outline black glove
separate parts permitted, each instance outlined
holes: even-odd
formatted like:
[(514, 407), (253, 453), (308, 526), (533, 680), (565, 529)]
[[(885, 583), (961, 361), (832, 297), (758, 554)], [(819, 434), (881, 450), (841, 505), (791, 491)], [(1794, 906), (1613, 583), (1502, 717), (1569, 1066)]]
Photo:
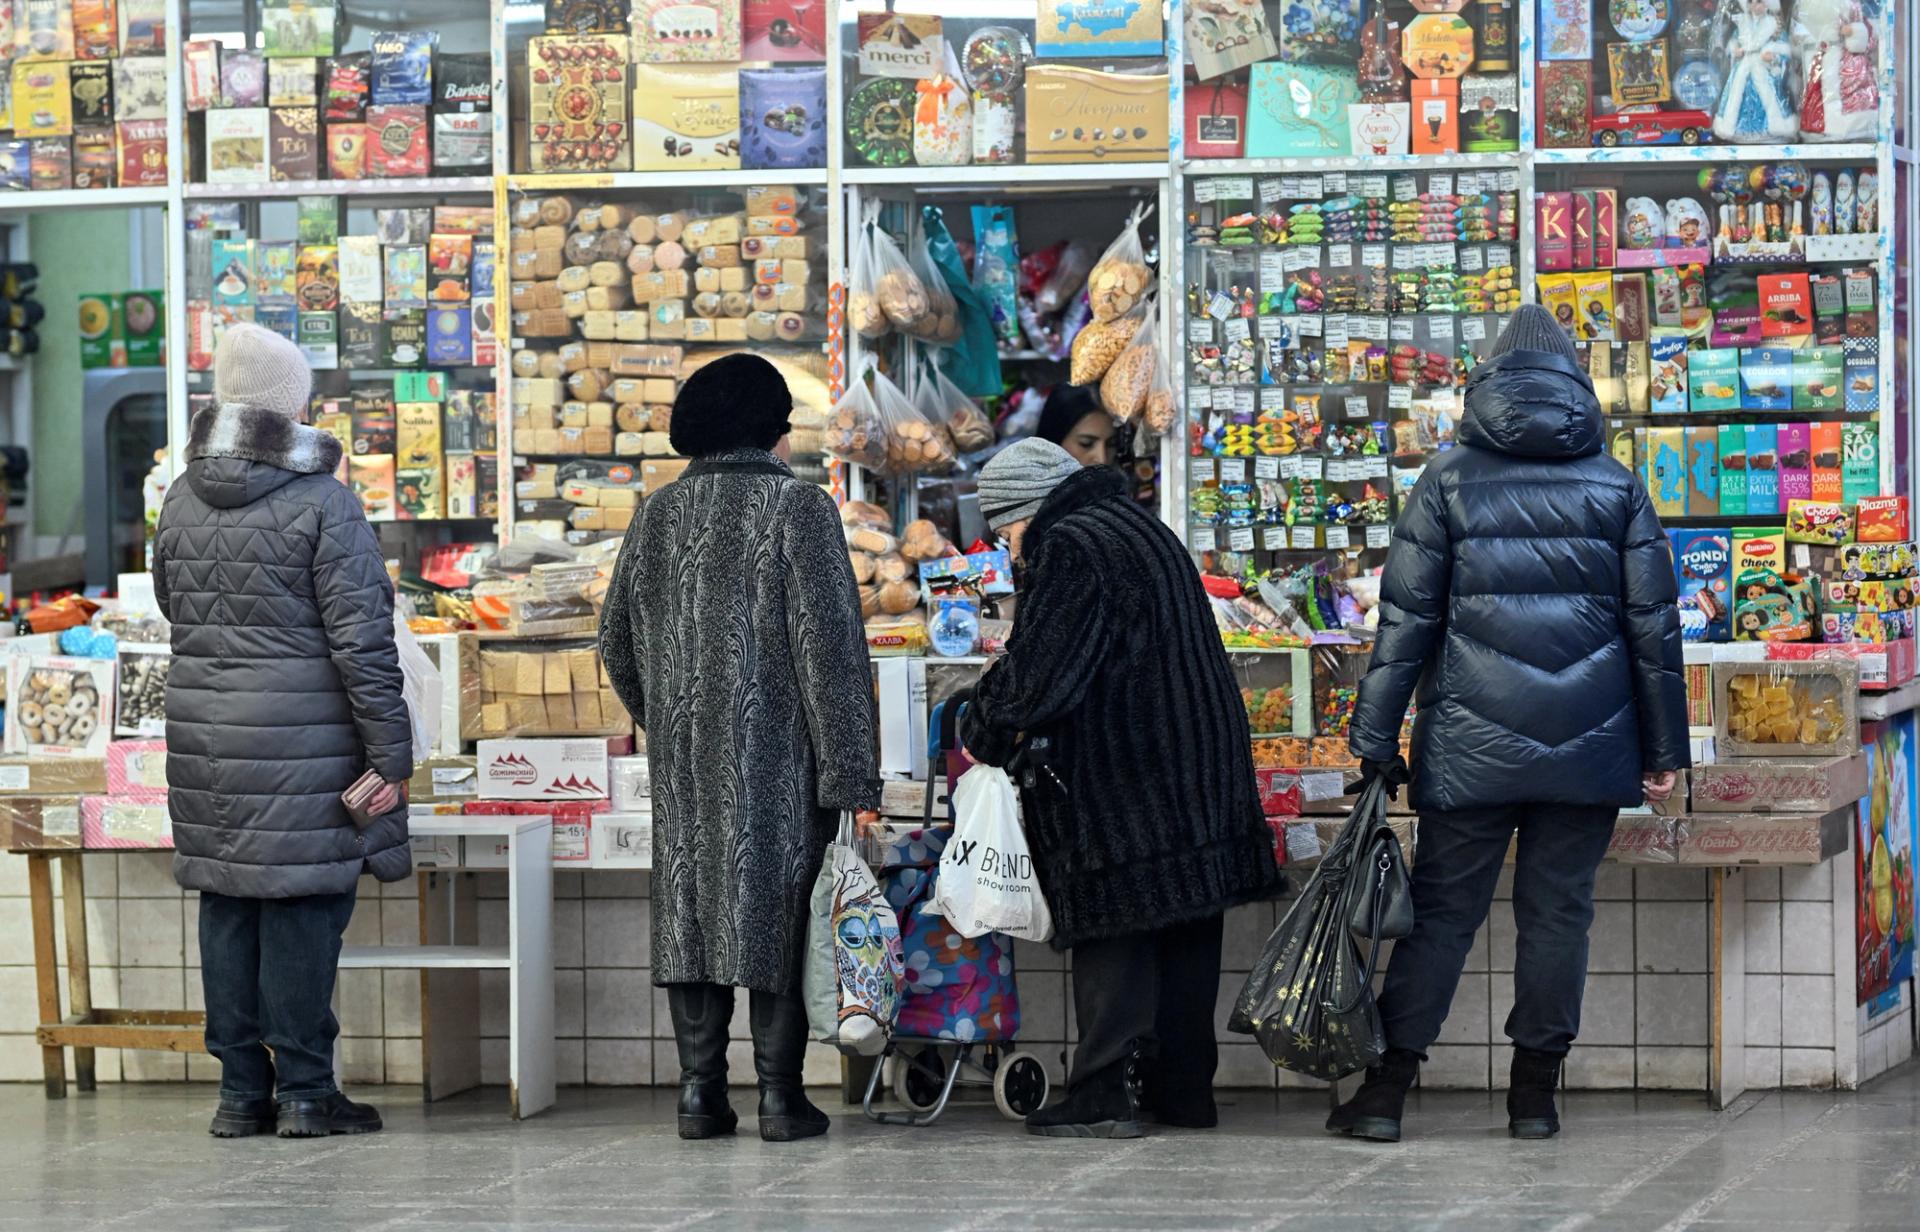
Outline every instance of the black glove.
[(1410, 769), (1402, 756), (1396, 754), (1391, 761), (1385, 762), (1361, 759), (1361, 777), (1348, 794), (1360, 794), (1376, 780), (1384, 780), (1388, 797), (1396, 801), (1399, 788), (1409, 783), (1411, 778)]

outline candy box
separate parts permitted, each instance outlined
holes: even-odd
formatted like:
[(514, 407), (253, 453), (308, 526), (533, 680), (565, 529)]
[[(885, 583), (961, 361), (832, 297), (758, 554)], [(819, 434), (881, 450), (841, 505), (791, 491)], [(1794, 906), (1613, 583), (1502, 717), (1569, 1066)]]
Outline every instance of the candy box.
[(735, 169), (740, 167), (741, 75), (734, 66), (637, 64), (633, 69), (634, 87), (632, 117), (635, 170)]
[(1536, 36), (1541, 61), (1591, 61), (1593, 57), (1593, 5), (1586, 0), (1542, 0), (1538, 12), (1539, 29)]
[(1183, 91), (1184, 131), (1185, 150), (1189, 158), (1199, 159), (1243, 157), (1245, 148), (1248, 100), (1246, 85), (1232, 82), (1212, 82), (1189, 87)]
[(1836, 757), (1794, 760), (1769, 758), (1757, 761), (1715, 761), (1697, 764), (1692, 769), (1692, 808), (1697, 812), (1805, 812), (1822, 813), (1854, 803), (1868, 793), (1868, 772), (1864, 753)]
[(1853, 516), (1848, 507), (1842, 504), (1801, 499), (1788, 501), (1788, 512), (1785, 533), (1789, 542), (1836, 546), (1850, 541), (1854, 536)]
[(634, 0), (629, 18), (635, 63), (735, 62), (741, 59), (742, 43), (740, 0)]
[(1411, 134), (1409, 104), (1404, 102), (1352, 103), (1348, 108), (1351, 148), (1360, 154), (1375, 157), (1408, 154)]
[(1734, 568), (1735, 575), (1751, 570), (1769, 570), (1781, 573), (1786, 567), (1786, 555), (1784, 533), (1778, 530), (1736, 527), (1733, 532)]
[(1546, 148), (1576, 148), (1591, 146), (1592, 84), (1590, 64), (1578, 62), (1543, 63), (1539, 65), (1537, 83), (1540, 145)]
[(1571, 270), (1574, 266), (1573, 222), (1573, 194), (1569, 192), (1547, 192), (1536, 194), (1535, 200), (1537, 260), (1539, 270), (1553, 272)]
[(436, 462), (435, 466), (402, 468), (396, 469), (396, 520), (437, 520), (445, 516), (442, 495), (442, 469)]
[(1160, 5), (1127, 0), (1038, 0), (1034, 53), (1041, 57), (1079, 58), (1098, 57), (1157, 57), (1162, 53), (1164, 33)]
[(1741, 391), (1740, 408), (1750, 410), (1787, 410), (1793, 408), (1794, 350), (1781, 347), (1749, 347), (1739, 352), (1739, 367)]
[(1668, 531), (1672, 547), (1681, 614), (1682, 639), (1689, 641), (1727, 641), (1731, 632), (1732, 539), (1730, 530), (1673, 530)]
[(531, 171), (540, 172), (627, 170), (632, 168), (631, 139), (628, 121), (629, 92), (627, 86), (628, 40), (623, 34), (540, 36), (529, 41), (529, 152)]
[(110, 660), (69, 658), (38, 651), (27, 651), (8, 656), (4, 749), (10, 754), (45, 757), (102, 758), (111, 739), (114, 720), (114, 663)]
[[(1357, 76), (1352, 68), (1264, 62), (1250, 68), (1248, 157), (1349, 155), (1351, 151), (1348, 107), (1359, 101)], [(1069, 131), (1082, 124), (1102, 125), (1101, 118), (1080, 114), (1067, 79), (1055, 91), (1061, 96), (1051, 113), (1040, 115), (1043, 131), (1065, 123)], [(1030, 146), (1036, 133), (1032, 79), (1035, 70), (1030, 70), (1028, 132)], [(1114, 109), (1107, 122), (1148, 105), (1142, 98), (1126, 109)], [(1148, 151), (1124, 157), (1148, 157), (1159, 151)], [(1165, 79), (1160, 79), (1160, 95), (1165, 95)]]
[(1730, 349), (1694, 350), (1686, 354), (1686, 369), (1688, 388), (1688, 409), (1694, 412), (1742, 409), (1741, 352)]
[(1686, 412), (1689, 408), (1688, 336), (1675, 333), (1655, 333), (1649, 341), (1649, 410), (1657, 414)]
[(1472, 153), (1516, 151), (1518, 147), (1518, 77), (1509, 74), (1493, 75), (1469, 74), (1460, 80), (1460, 114), (1462, 149)]
[(1862, 543), (1892, 543), (1908, 539), (1910, 532), (1909, 498), (1905, 496), (1860, 497), (1856, 512), (1856, 538)]
[(1911, 578), (1915, 575), (1915, 545), (1910, 541), (1895, 542), (1858, 542), (1842, 546), (1837, 557), (1840, 578), (1851, 580)]
[(359, 498), (368, 521), (395, 521), (395, 485), (396, 479), (393, 454), (360, 454), (349, 459), (349, 486)]
[(742, 0), (742, 58), (749, 61), (782, 60), (820, 61), (825, 58), (826, 3), (822, 0)]
[(1716, 753), (1723, 759), (1746, 757), (1844, 757), (1860, 752), (1858, 702), (1859, 668), (1851, 659), (1842, 659), (1803, 661), (1723, 661), (1714, 663)]
[[(1168, 78), (1164, 75), (1130, 75), (1064, 65), (1036, 65), (1028, 70), (1026, 89), (1027, 152), (1029, 162), (1040, 163), (1165, 160), (1169, 146)], [(1306, 105), (1311, 130), (1338, 142), (1338, 152), (1347, 152), (1346, 104), (1358, 93), (1350, 70), (1346, 71), (1344, 98), (1337, 84), (1330, 85)], [(1261, 121), (1250, 121), (1249, 154), (1255, 153)]]
[(824, 165), (826, 149), (826, 71), (824, 67), (783, 69), (742, 69), (739, 74), (739, 126), (741, 165), (749, 169), (812, 168)]

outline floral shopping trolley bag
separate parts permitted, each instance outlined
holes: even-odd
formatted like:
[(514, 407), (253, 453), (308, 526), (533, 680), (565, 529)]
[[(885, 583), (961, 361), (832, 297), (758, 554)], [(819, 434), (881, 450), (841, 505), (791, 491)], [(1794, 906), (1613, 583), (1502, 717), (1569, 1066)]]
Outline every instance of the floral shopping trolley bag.
[(966, 1042), (1012, 1040), (1016, 1035), (1020, 1016), (1011, 938), (993, 931), (972, 939), (964, 937), (944, 916), (924, 910), (934, 895), (939, 860), (951, 834), (946, 829), (916, 828), (901, 835), (887, 848), (882, 864), (882, 884), (886, 898), (900, 921), (906, 987), (896, 1029), (898, 1035)]

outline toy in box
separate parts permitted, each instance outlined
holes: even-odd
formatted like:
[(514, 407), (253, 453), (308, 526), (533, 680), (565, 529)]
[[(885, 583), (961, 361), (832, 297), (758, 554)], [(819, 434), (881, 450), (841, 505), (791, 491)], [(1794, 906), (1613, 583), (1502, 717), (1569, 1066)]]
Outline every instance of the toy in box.
[(1805, 576), (1762, 568), (1741, 570), (1735, 577), (1732, 613), (1732, 634), (1735, 641), (1802, 641), (1812, 637), (1817, 618), (1817, 602), (1812, 582)]
[(1731, 632), (1731, 599), (1732, 543), (1730, 530), (1675, 530), (1669, 531), (1679, 596), (1682, 636), (1685, 641), (1727, 641)]
[(1858, 707), (1859, 666), (1849, 659), (1803, 661), (1725, 661), (1714, 664), (1716, 751), (1721, 758), (1753, 756), (1847, 757), (1860, 749)]
[(1851, 580), (1912, 578), (1916, 575), (1915, 546), (1912, 541), (1894, 542), (1860, 542), (1844, 545), (1839, 549), (1838, 562), (1841, 578)]
[(1856, 506), (1856, 538), (1863, 543), (1893, 543), (1909, 538), (1909, 498), (1904, 496), (1861, 497)]
[(112, 660), (72, 658), (28, 650), (8, 657), (7, 704), (4, 741), (6, 753), (39, 757), (103, 757), (113, 731), (114, 667)]
[(1710, 349), (1686, 353), (1686, 374), (1688, 385), (1688, 408), (1693, 411), (1736, 410), (1742, 407), (1740, 352), (1730, 349)]
[(1852, 541), (1854, 535), (1854, 518), (1848, 507), (1837, 502), (1816, 501), (1808, 499), (1789, 500), (1785, 535), (1789, 542), (1836, 546)]

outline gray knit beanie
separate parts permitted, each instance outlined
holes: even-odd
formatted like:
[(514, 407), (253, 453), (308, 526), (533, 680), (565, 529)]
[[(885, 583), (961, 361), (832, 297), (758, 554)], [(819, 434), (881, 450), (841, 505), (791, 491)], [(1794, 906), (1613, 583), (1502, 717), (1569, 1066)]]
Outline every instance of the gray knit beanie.
[(1010, 524), (1032, 517), (1058, 484), (1081, 469), (1081, 464), (1057, 444), (1034, 437), (1018, 441), (994, 456), (981, 470), (977, 483), (980, 507), (990, 529), (997, 531)]
[(1554, 353), (1570, 360), (1576, 359), (1576, 354), (1567, 330), (1557, 322), (1551, 311), (1537, 304), (1524, 304), (1515, 312), (1487, 355), (1490, 359), (1516, 349)]
[(219, 342), (214, 359), (214, 393), (217, 404), (239, 404), (299, 419), (308, 410), (311, 388), (311, 370), (299, 347), (278, 333), (255, 324), (241, 323), (227, 326)]

